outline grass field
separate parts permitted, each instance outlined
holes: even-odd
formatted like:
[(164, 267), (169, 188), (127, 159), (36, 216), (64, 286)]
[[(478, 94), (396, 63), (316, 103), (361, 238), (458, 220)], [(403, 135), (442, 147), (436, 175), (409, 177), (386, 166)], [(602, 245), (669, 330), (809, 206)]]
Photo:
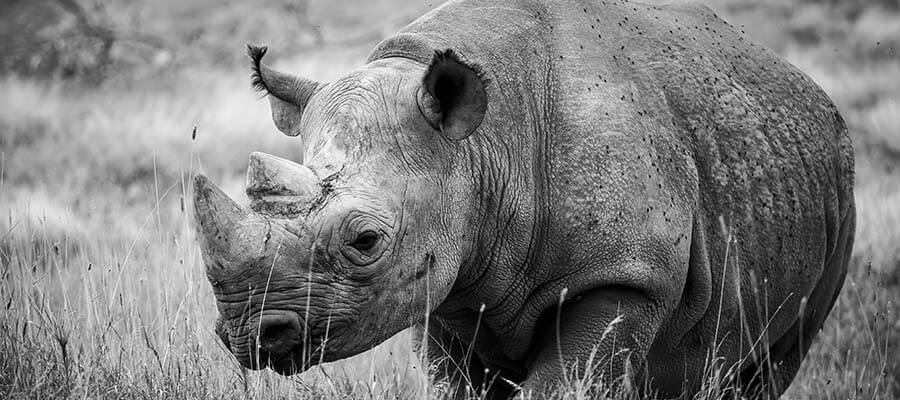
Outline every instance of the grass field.
[[(328, 2), (311, 2), (296, 27), (278, 8), (233, 2), (231, 9), (215, 8), (213, 2), (125, 1), (108, 5), (109, 18), (123, 26), (139, 21), (142, 31), (158, 33), (177, 50), (152, 59), (171, 60), (157, 66), (117, 70), (101, 82), (6, 75), (0, 81), (0, 398), (414, 398), (443, 396), (442, 382), (430, 382), (427, 368), (412, 352), (409, 333), (403, 333), (367, 353), (286, 379), (273, 373), (243, 371), (212, 332), (216, 306), (201, 265), (185, 204), (191, 175), (203, 170), (235, 198), (241, 198), (248, 153), (254, 149), (291, 158), (294, 142), (276, 132), (269, 118), (268, 105), (249, 89), (247, 68), (239, 62), (244, 41), (273, 43), (271, 60), (278, 66), (320, 80), (329, 80), (361, 63), (373, 44), (430, 7), (432, 2), (371, 1), (362, 6), (324, 7)], [(730, 21), (771, 46), (817, 81), (838, 105), (851, 130), (856, 151), (858, 224), (854, 257), (843, 292), (786, 397), (816, 399), (900, 399), (900, 56), (900, 17), (896, 3), (852, 1), (758, 1), (716, 0), (710, 4)], [(564, 396), (580, 399), (580, 389), (574, 386)]]

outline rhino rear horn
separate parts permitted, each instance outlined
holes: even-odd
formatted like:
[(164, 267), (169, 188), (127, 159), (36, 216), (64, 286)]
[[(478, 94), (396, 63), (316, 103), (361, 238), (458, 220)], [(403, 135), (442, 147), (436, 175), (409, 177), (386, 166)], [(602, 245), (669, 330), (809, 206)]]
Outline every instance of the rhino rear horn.
[(460, 140), (469, 136), (480, 126), (487, 108), (486, 82), (481, 71), (477, 66), (465, 63), (450, 49), (436, 52), (424, 76), (422, 89), (419, 94), (419, 108), (426, 120), (435, 128), (451, 139)]
[(267, 47), (248, 45), (247, 53), (252, 63), (251, 85), (256, 89), (267, 94), (270, 102), (274, 123), (279, 130), (289, 136), (295, 136), (299, 134), (300, 121), (304, 110), (309, 100), (323, 85), (319, 82), (277, 71), (260, 62), (267, 52)]

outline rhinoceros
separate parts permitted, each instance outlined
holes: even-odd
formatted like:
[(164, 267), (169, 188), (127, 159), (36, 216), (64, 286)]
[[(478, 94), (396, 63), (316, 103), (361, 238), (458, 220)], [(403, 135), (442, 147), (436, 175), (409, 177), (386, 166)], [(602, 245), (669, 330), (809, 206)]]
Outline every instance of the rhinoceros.
[(779, 395), (790, 384), (843, 285), (854, 237), (853, 154), (848, 131), (834, 104), (811, 79), (702, 5), (651, 5), (626, 1), (458, 0), (440, 6), (379, 43), (362, 66), (329, 83), (278, 72), (261, 62), (267, 48), (249, 46), (253, 85), (267, 94), (276, 128), (298, 140), (292, 160), (252, 152), (248, 170), (249, 207), (239, 206), (204, 176), (195, 177), (193, 203), (202, 255), (220, 314), (215, 330), (242, 366), (291, 374), (364, 351), (413, 326), (419, 349), (463, 397), (469, 388), (488, 398), (503, 398), (522, 391), (547, 394), (579, 378), (610, 387), (625, 380), (662, 396), (692, 395), (717, 371), (726, 373), (720, 380), (748, 394)]

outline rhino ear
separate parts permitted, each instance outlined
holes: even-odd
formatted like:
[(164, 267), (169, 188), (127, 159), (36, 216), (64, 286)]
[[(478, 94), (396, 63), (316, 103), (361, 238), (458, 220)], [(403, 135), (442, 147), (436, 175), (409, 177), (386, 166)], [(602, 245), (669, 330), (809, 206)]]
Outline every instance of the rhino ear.
[(480, 126), (487, 108), (486, 80), (478, 67), (463, 63), (453, 51), (449, 50), (436, 52), (424, 76), (423, 85), (418, 98), (419, 108), (426, 120), (435, 128), (451, 139), (460, 140), (469, 136)]
[(310, 98), (324, 85), (319, 82), (283, 73), (272, 69), (261, 62), (267, 51), (267, 47), (248, 45), (248, 55), (252, 64), (251, 84), (255, 89), (268, 95), (275, 125), (280, 131), (289, 136), (298, 136), (300, 127), (300, 121), (304, 110)]

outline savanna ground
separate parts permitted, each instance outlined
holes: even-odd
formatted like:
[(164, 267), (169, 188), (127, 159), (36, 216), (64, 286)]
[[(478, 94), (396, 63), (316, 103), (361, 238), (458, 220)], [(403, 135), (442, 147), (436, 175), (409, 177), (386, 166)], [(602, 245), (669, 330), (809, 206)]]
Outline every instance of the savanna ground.
[[(230, 195), (240, 199), (248, 152), (256, 150), (291, 158), (295, 143), (275, 132), (266, 102), (250, 90), (242, 43), (255, 42), (271, 44), (269, 61), (281, 68), (320, 80), (331, 80), (362, 62), (371, 45), (434, 6), (428, 1), (375, 0), (362, 2), (242, 1), (77, 2), (72, 0), (6, 1), (0, 7), (0, 46), (5, 46), (0, 83), (0, 398), (310, 398), (404, 398), (441, 397), (443, 385), (429, 381), (426, 366), (412, 353), (409, 333), (403, 333), (367, 353), (290, 378), (242, 370), (213, 334), (214, 300), (203, 272), (185, 204), (191, 176), (201, 170), (223, 185)], [(728, 20), (775, 49), (817, 81), (836, 102), (851, 129), (856, 151), (858, 227), (854, 257), (842, 294), (786, 397), (818, 399), (900, 399), (900, 118), (900, 4), (895, 1), (714, 0), (709, 4)], [(579, 399), (583, 389), (575, 384), (561, 395)], [(712, 389), (704, 398), (732, 396)]]

